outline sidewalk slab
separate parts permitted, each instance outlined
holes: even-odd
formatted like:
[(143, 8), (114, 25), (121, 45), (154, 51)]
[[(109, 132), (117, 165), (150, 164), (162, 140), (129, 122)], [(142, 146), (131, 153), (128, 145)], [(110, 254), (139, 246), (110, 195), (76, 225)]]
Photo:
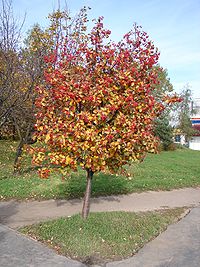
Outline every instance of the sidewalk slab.
[[(164, 208), (171, 208), (187, 206), (190, 207), (198, 206), (200, 203), (200, 188), (184, 188), (186, 189), (181, 189), (169, 191), (162, 191), (154, 192), (152, 191), (140, 193), (135, 193), (127, 195), (110, 196), (93, 198), (91, 200), (91, 212), (112, 211), (132, 211), (132, 212), (156, 210)], [(47, 220), (64, 216), (70, 216), (77, 213), (80, 213), (82, 208), (82, 199), (75, 199), (71, 200), (56, 200), (34, 201), (21, 202), (12, 200), (10, 201), (4, 201), (0, 202), (0, 223), (4, 224), (12, 228), (17, 228), (23, 226)]]
[[(167, 207), (171, 208), (175, 207), (188, 206), (194, 207), (188, 215), (175, 224), (169, 226), (167, 230), (145, 246), (134, 256), (126, 260), (104, 264), (103, 267), (200, 267), (200, 261), (200, 188), (187, 188), (174, 191), (136, 193), (127, 195), (93, 198), (91, 209), (93, 211), (109, 211), (114, 210), (139, 211), (154, 210)], [(61, 267), (86, 267), (86, 265), (59, 255), (55, 252), (44, 245), (21, 234), (4, 225), (0, 225), (0, 267), (52, 267), (56, 266)], [(67, 201), (63, 200), (36, 201), (20, 202), (14, 201), (0, 202), (0, 222), (15, 228), (28, 224), (62, 216), (66, 216), (80, 212), (82, 204), (81, 199)]]
[(3, 267), (87, 267), (81, 263), (68, 259), (66, 257), (58, 255), (51, 249), (50, 249), (36, 241), (28, 238), (23, 235), (18, 233), (11, 229), (5, 226), (0, 225), (0, 266)]
[[(137, 254), (130, 258), (122, 261), (106, 263), (102, 267), (200, 267), (200, 257), (200, 207), (196, 207), (191, 210), (191, 212), (177, 223), (169, 226), (167, 230), (143, 247)], [(34, 240), (30, 239), (6, 226), (0, 225), (0, 266), (3, 267), (55, 267), (86, 267), (87, 265), (68, 259), (67, 258), (56, 254), (53, 250), (48, 248), (44, 245)], [(99, 266), (95, 265), (95, 267), (101, 267)]]
[(167, 230), (146, 245), (134, 256), (130, 258), (123, 261), (108, 263), (106, 267), (200, 267), (200, 207), (195, 207), (197, 208), (192, 209), (191, 212), (177, 223), (169, 226)]

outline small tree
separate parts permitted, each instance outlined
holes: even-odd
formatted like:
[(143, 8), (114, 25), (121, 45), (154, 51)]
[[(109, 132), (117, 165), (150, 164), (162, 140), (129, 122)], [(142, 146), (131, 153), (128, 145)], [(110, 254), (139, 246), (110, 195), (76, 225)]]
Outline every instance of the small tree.
[(63, 38), (55, 54), (51, 54), (46, 58), (48, 66), (45, 71), (46, 84), (37, 88), (39, 96), (36, 101), (37, 112), (36, 137), (45, 146), (35, 148), (33, 162), (41, 166), (42, 162), (44, 166), (40, 171), (41, 177), (47, 177), (52, 166), (59, 166), (63, 174), (70, 169), (76, 170), (79, 165), (87, 172), (87, 184), (82, 213), (83, 218), (88, 218), (92, 179), (95, 172), (111, 170), (111, 172), (115, 172), (129, 162), (143, 159), (148, 151), (155, 152), (158, 141), (153, 134), (153, 122), (163, 108), (161, 99), (157, 102), (153, 94), (158, 81), (154, 66), (157, 62), (159, 54), (145, 32), (135, 25), (134, 29), (125, 35), (122, 41), (116, 44), (108, 40), (111, 32), (103, 28), (103, 20), (99, 17), (90, 33), (86, 32), (85, 19), (81, 25), (81, 30)]
[[(170, 120), (171, 106), (168, 106), (160, 115), (155, 121), (154, 134), (160, 139), (162, 146), (162, 147), (166, 151), (173, 142), (173, 129), (171, 125), (170, 124)], [(159, 82), (154, 91), (154, 97), (155, 97), (157, 101), (162, 101), (164, 95), (168, 94), (172, 92), (173, 92), (173, 85), (172, 85), (168, 76), (167, 70), (162, 68), (158, 65), (154, 67), (156, 71), (158, 76), (158, 80)]]
[(196, 133), (196, 131), (197, 130), (193, 129), (192, 124), (190, 118), (194, 111), (192, 109), (192, 94), (189, 85), (187, 85), (189, 84), (185, 85), (180, 94), (180, 96), (182, 100), (181, 102), (176, 104), (175, 107), (175, 109), (174, 116), (177, 122), (177, 123), (176, 127), (181, 130), (182, 134), (186, 135), (185, 136), (186, 142), (188, 142), (192, 136), (192, 135)]
[(163, 96), (170, 93), (174, 90), (169, 78), (168, 75), (167, 69), (163, 69), (160, 65), (157, 64), (154, 68), (158, 76), (158, 84), (156, 86), (156, 90), (154, 90), (154, 95), (157, 100), (160, 99), (162, 101)]
[(164, 150), (168, 150), (169, 146), (173, 143), (173, 127), (170, 125), (169, 120), (169, 115), (164, 112), (155, 120), (155, 127), (154, 132), (155, 136), (159, 137), (160, 140)]

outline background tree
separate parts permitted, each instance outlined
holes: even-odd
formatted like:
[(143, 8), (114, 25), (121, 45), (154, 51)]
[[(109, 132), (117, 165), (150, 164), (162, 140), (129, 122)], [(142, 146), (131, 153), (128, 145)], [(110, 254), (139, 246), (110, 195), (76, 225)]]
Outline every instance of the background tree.
[(5, 122), (16, 103), (18, 99), (17, 94), (17, 90), (15, 90), (15, 84), (19, 85), (18, 84), (16, 75), (18, 67), (18, 57), (17, 53), (19, 46), (20, 34), (23, 23), (19, 26), (19, 25), (13, 14), (12, 5), (12, 0), (1, 0), (0, 25), (0, 85), (0, 126), (2, 126)]
[[(44, 58), (45, 55), (50, 54), (55, 51), (61, 37), (70, 35), (71, 27), (80, 27), (79, 16), (75, 19), (68, 19), (69, 15), (68, 12), (61, 12), (58, 10), (49, 15), (50, 23), (46, 29), (42, 30), (39, 25), (35, 25), (30, 31), (22, 48), (20, 45), (21, 42), (20, 35), (23, 24), (19, 24), (13, 13), (12, 4), (12, 0), (1, 0), (2, 4), (2, 10), (0, 20), (0, 30), (1, 34), (0, 41), (0, 57), (1, 61), (0, 70), (0, 122), (1, 130), (3, 128), (10, 129), (19, 141), (14, 164), (14, 170), (18, 172), (20, 165), (20, 161), (19, 160), (22, 154), (24, 145), (33, 142), (32, 137), (34, 129), (35, 117), (34, 119), (35, 97), (36, 93), (35, 89), (36, 85), (42, 84), (44, 77), (44, 69), (46, 65)], [(82, 9), (80, 13), (84, 13), (84, 9)], [(60, 54), (57, 50), (57, 56)], [(70, 20), (71, 24), (67, 24)]]
[(160, 139), (162, 148), (164, 150), (168, 150), (170, 146), (173, 142), (173, 128), (170, 124), (170, 121), (168, 111), (167, 114), (164, 111), (155, 121), (155, 125), (154, 132), (155, 136), (156, 136)]
[[(154, 92), (158, 83), (158, 77), (154, 67), (158, 59), (158, 52), (145, 33), (137, 26), (131, 31), (125, 35), (122, 41), (116, 44), (108, 40), (110, 34), (109, 30), (104, 29), (102, 18), (98, 19), (90, 33), (87, 33), (86, 17), (82, 16), (80, 20), (81, 27), (71, 32), (70, 36), (63, 36), (54, 54), (45, 58), (48, 66), (45, 70), (45, 84), (38, 87), (38, 97), (36, 101), (37, 112), (36, 138), (45, 146), (34, 148), (33, 163), (45, 166), (39, 171), (42, 177), (47, 177), (52, 167), (57, 165), (63, 174), (70, 169), (75, 170), (80, 166), (87, 171), (87, 183), (82, 214), (84, 218), (88, 217), (92, 178), (95, 172), (108, 170), (115, 172), (126, 164), (143, 158), (148, 151), (155, 152), (158, 141), (154, 136), (153, 131), (154, 121), (164, 107), (162, 100), (157, 101), (154, 96)], [(165, 101), (171, 101), (166, 96)]]
[(176, 104), (175, 107), (174, 118), (176, 122), (176, 128), (180, 129), (183, 135), (184, 133), (186, 141), (187, 143), (193, 135), (193, 134), (197, 133), (195, 132), (197, 131), (192, 128), (192, 124), (190, 119), (194, 111), (192, 109), (192, 95), (191, 90), (188, 84), (186, 85), (185, 85), (180, 94), (180, 96), (182, 100), (181, 102)]
[[(22, 60), (20, 56), (20, 44), (21, 30), (23, 26), (23, 22), (21, 23), (16, 19), (13, 13), (12, 4), (12, 0), (1, 0), (0, 27), (0, 95), (0, 125), (1, 129), (5, 124), (13, 129), (13, 135), (17, 134), (20, 139), (19, 147), (23, 137), (22, 136), (21, 125), (23, 125), (23, 131), (27, 120), (27, 116), (30, 116), (29, 108), (27, 111), (27, 104), (26, 102), (29, 97), (29, 92), (31, 91), (27, 87), (27, 81), (22, 64)], [(18, 156), (17, 155), (15, 160), (16, 164), (18, 160)], [(18, 155), (18, 152), (15, 154)]]
[(162, 68), (158, 63), (155, 67), (154, 65), (155, 72), (157, 73), (158, 79), (158, 84), (156, 86), (156, 90), (154, 92), (154, 97), (161, 101), (162, 101), (164, 95), (168, 94), (173, 93), (174, 89), (172, 83), (171, 85), (170, 78), (169, 79), (168, 74), (167, 69)]
[(23, 149), (23, 145), (30, 142), (34, 124), (34, 117), (33, 113), (34, 101), (34, 94), (33, 90), (35, 86), (36, 78), (38, 84), (38, 77), (35, 77), (35, 64), (34, 66), (30, 64), (31, 61), (29, 55), (21, 47), (22, 40), (21, 39), (21, 32), (24, 20), (20, 23), (13, 14), (12, 0), (1, 0), (0, 29), (0, 57), (1, 61), (0, 66), (0, 125), (1, 129), (6, 126), (11, 128), (13, 130), (13, 134), (19, 141), (16, 152), (16, 155), (14, 165), (14, 170), (17, 171), (19, 164), (19, 160)]
[[(171, 119), (171, 112), (173, 108), (171, 105), (167, 106), (155, 121), (154, 132), (155, 136), (157, 136), (160, 140), (162, 149), (167, 150), (169, 147), (173, 142), (173, 128), (170, 123)], [(172, 85), (168, 76), (167, 70), (162, 68), (158, 65), (154, 67), (158, 76), (158, 81), (159, 81), (154, 92), (154, 96), (157, 100), (158, 101), (162, 101), (164, 95), (169, 94), (173, 92), (173, 85)]]

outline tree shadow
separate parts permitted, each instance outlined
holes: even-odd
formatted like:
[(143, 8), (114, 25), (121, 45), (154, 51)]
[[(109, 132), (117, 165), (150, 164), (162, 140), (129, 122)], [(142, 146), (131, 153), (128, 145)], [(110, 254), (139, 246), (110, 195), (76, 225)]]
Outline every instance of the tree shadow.
[(5, 238), (6, 240), (6, 236), (7, 228), (5, 227), (9, 226), (10, 220), (12, 216), (18, 212), (17, 209), (17, 203), (12, 201), (8, 201), (10, 202), (0, 202), (0, 248), (4, 242)]
[(12, 220), (11, 219), (12, 216), (18, 212), (17, 205), (18, 207), (18, 203), (11, 201), (7, 202), (0, 202), (0, 247), (3, 244), (7, 234), (7, 230), (6, 228), (7, 226), (10, 227), (9, 225)]
[(26, 174), (31, 172), (35, 172), (41, 167), (37, 166), (29, 166), (31, 167), (22, 168), (20, 171), (21, 176), (22, 174)]
[(9, 225), (9, 224), (12, 220), (11, 221), (11, 217), (17, 213), (18, 211), (18, 203), (14, 201), (10, 201), (6, 202), (0, 202), (0, 224)]
[[(91, 195), (93, 204), (103, 200), (110, 201), (120, 201), (118, 195), (121, 195), (129, 193), (128, 186), (128, 182), (125, 177), (107, 174), (101, 173), (94, 175), (92, 182), (92, 190)], [(60, 192), (62, 196), (66, 195), (67, 200), (62, 200), (57, 199), (56, 202), (58, 206), (63, 205), (67, 201), (72, 205), (76, 205), (81, 202), (84, 196), (86, 187), (86, 175), (82, 172), (76, 175), (76, 173), (72, 174), (70, 178), (64, 183), (58, 185), (58, 192)]]

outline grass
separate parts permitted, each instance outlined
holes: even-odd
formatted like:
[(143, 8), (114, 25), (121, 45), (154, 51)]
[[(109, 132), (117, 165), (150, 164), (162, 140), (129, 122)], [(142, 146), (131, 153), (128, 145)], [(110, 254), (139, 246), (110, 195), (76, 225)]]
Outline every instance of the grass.
[[(143, 162), (139, 164), (134, 164), (128, 168), (131, 177), (126, 177), (101, 173), (95, 174), (93, 179), (92, 192), (92, 196), (99, 196), (117, 194), (125, 194), (133, 192), (140, 192), (150, 190), (169, 190), (177, 188), (192, 187), (196, 187), (200, 186), (200, 166), (199, 162), (200, 156), (200, 151), (195, 151), (186, 149), (167, 152), (163, 152), (157, 155), (149, 154)], [(0, 140), (0, 199), (7, 200), (12, 198), (20, 200), (29, 199), (49, 199), (53, 198), (62, 199), (78, 198), (83, 197), (86, 184), (86, 173), (82, 170), (76, 173), (72, 173), (63, 180), (57, 172), (48, 179), (39, 179), (36, 170), (30, 169), (30, 159), (28, 158), (24, 161), (22, 174), (17, 176), (12, 176), (14, 155), (16, 143), (9, 141), (4, 141)]]
[(168, 225), (178, 220), (184, 211), (184, 208), (178, 208), (152, 212), (135, 213), (127, 212), (123, 212), (91, 213), (86, 221), (83, 220), (79, 214), (68, 218), (63, 218), (42, 223), (22, 228), (20, 231), (40, 241), (57, 250), (58, 253), (83, 262), (86, 264), (100, 264), (108, 261), (124, 259), (133, 255), (134, 254), (149, 241), (154, 238), (166, 229)]

